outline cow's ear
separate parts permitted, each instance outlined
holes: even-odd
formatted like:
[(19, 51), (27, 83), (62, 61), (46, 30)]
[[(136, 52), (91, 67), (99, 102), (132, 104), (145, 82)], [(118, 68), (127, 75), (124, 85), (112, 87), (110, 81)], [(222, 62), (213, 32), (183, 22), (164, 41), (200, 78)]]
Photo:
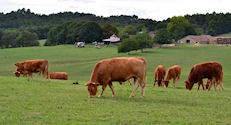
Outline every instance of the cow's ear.
[(16, 66), (18, 66), (18, 63), (15, 63), (17, 64), (13, 64)]
[(90, 82), (88, 83), (86, 83), (85, 86), (88, 86), (93, 83)]

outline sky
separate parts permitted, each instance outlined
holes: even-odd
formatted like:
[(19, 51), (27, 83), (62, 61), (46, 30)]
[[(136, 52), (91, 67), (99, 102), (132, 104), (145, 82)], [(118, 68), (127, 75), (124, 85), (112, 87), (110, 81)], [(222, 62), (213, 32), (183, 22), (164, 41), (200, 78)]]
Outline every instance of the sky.
[(224, 13), (231, 12), (231, 0), (0, 0), (0, 12), (7, 13), (20, 9), (24, 8), (29, 9), (33, 12), (39, 14), (49, 14), (69, 11), (73, 12), (88, 13), (94, 14), (98, 16), (102, 16), (106, 17), (114, 15), (137, 15), (139, 18), (152, 19), (159, 21), (176, 16), (183, 16), (187, 14), (191, 14), (190, 15), (198, 13), (203, 14), (215, 12), (219, 13), (223, 12)]

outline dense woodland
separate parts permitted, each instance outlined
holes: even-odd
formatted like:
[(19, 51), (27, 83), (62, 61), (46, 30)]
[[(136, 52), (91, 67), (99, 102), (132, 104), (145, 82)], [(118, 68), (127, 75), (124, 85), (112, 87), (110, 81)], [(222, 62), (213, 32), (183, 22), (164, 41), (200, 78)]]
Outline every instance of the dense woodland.
[[(60, 30), (63, 34), (70, 23), (71, 26), (71, 23), (78, 28), (83, 28), (82, 24), (84, 23), (85, 26), (87, 26), (89, 21), (92, 26), (95, 24), (98, 29), (97, 33), (101, 33), (101, 36), (95, 36), (95, 40), (99, 40), (105, 38), (105, 34), (110, 35), (114, 32), (114, 33), (118, 35), (123, 39), (142, 31), (143, 32), (147, 32), (156, 31), (167, 28), (171, 20), (170, 18), (162, 21), (157, 21), (149, 19), (139, 19), (137, 15), (129, 16), (125, 15), (105, 17), (99, 16), (92, 14), (74, 12), (65, 12), (47, 15), (36, 14), (32, 12), (28, 9), (23, 8), (6, 14), (0, 12), (0, 44), (1, 48), (5, 48), (25, 46), (38, 45), (35, 41), (39, 39), (45, 39), (49, 38), (48, 34), (53, 34), (58, 31), (53, 31), (65, 27), (65, 30)], [(209, 34), (213, 36), (226, 33), (231, 32), (231, 13), (222, 14), (224, 13), (215, 13), (187, 15), (183, 17), (188, 20), (192, 28), (188, 28), (190, 33), (184, 33), (183, 36), (172, 37), (176, 40), (185, 35), (190, 34)], [(21, 36), (26, 34), (27, 35), (33, 35), (27, 37), (32, 38), (30, 37), (36, 38), (28, 45), (16, 45), (22, 42), (17, 41)], [(80, 40), (81, 37), (76, 36), (79, 38), (69, 40), (65, 35), (65, 41), (61, 41), (64, 43), (51, 43), (48, 39), (47, 45), (51, 45), (71, 43), (76, 40)], [(79, 34), (85, 35), (84, 32), (88, 34), (88, 27), (84, 27), (85, 31), (81, 32), (76, 30)], [(106, 24), (113, 29), (113, 32), (108, 31)], [(86, 41), (87, 42), (93, 42), (94, 38)], [(109, 34), (103, 31), (111, 32)], [(77, 24), (81, 24), (81, 26), (77, 26)], [(175, 31), (174, 30), (169, 31)]]

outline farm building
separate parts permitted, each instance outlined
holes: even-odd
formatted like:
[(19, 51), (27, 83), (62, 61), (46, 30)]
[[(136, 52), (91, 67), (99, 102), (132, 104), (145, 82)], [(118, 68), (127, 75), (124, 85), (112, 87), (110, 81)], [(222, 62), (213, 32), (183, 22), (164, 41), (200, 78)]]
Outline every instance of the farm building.
[(214, 37), (213, 37), (209, 35), (199, 35), (201, 36), (193, 35), (189, 35), (185, 37), (179, 40), (178, 39), (178, 43), (195, 43), (193, 44), (197, 43), (204, 44), (209, 44), (214, 43)]
[(220, 44), (231, 44), (231, 37), (216, 37), (214, 38), (215, 42), (215, 43)]
[(105, 44), (114, 43), (120, 42), (120, 38), (118, 38), (114, 33), (111, 37), (110, 35), (110, 38), (106, 39), (103, 39), (103, 42), (105, 42)]

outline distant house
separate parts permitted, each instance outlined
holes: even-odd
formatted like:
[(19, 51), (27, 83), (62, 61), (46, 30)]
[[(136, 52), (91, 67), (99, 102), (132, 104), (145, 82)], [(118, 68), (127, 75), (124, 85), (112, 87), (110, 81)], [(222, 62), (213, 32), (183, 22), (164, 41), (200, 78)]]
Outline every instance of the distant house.
[(105, 44), (115, 43), (120, 42), (120, 38), (118, 38), (114, 33), (110, 38), (106, 39), (103, 39), (103, 42), (105, 42)]
[(186, 36), (183, 38), (179, 40), (178, 39), (178, 43), (191, 43), (196, 44), (194, 43), (206, 44), (210, 44), (214, 43), (214, 37), (213, 37), (209, 35), (199, 35), (201, 36), (193, 35), (190, 35)]

